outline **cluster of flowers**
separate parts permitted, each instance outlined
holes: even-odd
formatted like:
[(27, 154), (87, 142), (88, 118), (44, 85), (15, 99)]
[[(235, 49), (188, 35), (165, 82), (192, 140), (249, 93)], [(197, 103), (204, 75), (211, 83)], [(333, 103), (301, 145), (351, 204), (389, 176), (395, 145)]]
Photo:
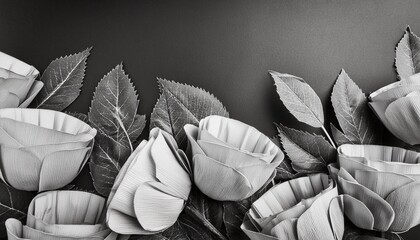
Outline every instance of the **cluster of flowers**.
[[(83, 168), (92, 151), (96, 130), (80, 120), (64, 113), (48, 110), (22, 108), (28, 106), (43, 84), (35, 80), (38, 72), (35, 68), (5, 54), (0, 53), (0, 178), (11, 187), (21, 190), (42, 192), (33, 199), (29, 207), (26, 226), (16, 219), (7, 219), (6, 226), (9, 239), (116, 239), (117, 234), (154, 234), (165, 230), (173, 225), (184, 208), (193, 184), (209, 197), (221, 201), (239, 201), (247, 198), (268, 185), (276, 177), (276, 169), (284, 158), (283, 152), (266, 136), (251, 126), (235, 120), (218, 116), (210, 116), (201, 120), (198, 127), (193, 125), (183, 126), (189, 141), (187, 154), (179, 148), (173, 137), (165, 131), (155, 128), (150, 131), (149, 140), (143, 140), (131, 155), (118, 174), (108, 200), (94, 194), (80, 191), (54, 191), (69, 184)], [(275, 185), (254, 202), (246, 215), (241, 228), (252, 239), (341, 239), (344, 232), (344, 216), (348, 217), (357, 227), (370, 230), (403, 232), (420, 223), (420, 204), (416, 201), (420, 196), (420, 153), (399, 148), (369, 145), (343, 145), (338, 148), (338, 162), (329, 166), (331, 175), (315, 174), (295, 179)], [(420, 136), (415, 127), (420, 125), (420, 77), (415, 76), (371, 93), (371, 106), (390, 131), (409, 144), (420, 144)]]

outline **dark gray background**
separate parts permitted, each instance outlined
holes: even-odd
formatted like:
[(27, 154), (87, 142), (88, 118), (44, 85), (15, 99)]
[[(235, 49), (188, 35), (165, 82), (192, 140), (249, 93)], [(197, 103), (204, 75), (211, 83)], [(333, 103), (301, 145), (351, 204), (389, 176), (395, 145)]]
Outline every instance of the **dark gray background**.
[[(202, 87), (216, 95), (226, 106), (232, 117), (253, 125), (269, 136), (276, 134), (272, 122), (281, 122), (286, 125), (315, 132), (319, 131), (297, 123), (280, 102), (267, 70), (271, 69), (303, 77), (314, 89), (324, 104), (327, 121), (335, 121), (330, 100), (331, 89), (341, 68), (345, 69), (352, 79), (367, 93), (396, 80), (393, 66), (395, 45), (400, 39), (407, 24), (411, 25), (413, 31), (420, 34), (420, 1), (413, 0), (409, 1), (284, 1), (142, 1), (34, 1), (0, 0), (0, 50), (34, 65), (41, 71), (56, 57), (81, 51), (90, 46), (94, 47), (89, 60), (82, 94), (68, 110), (87, 113), (95, 86), (104, 75), (123, 60), (125, 70), (131, 77), (140, 95), (140, 113), (145, 114), (149, 117), (158, 95), (155, 77), (161, 77)], [(404, 235), (405, 239), (417, 239), (416, 234), (420, 233), (420, 227)], [(79, 181), (89, 185), (89, 177), (86, 171)]]

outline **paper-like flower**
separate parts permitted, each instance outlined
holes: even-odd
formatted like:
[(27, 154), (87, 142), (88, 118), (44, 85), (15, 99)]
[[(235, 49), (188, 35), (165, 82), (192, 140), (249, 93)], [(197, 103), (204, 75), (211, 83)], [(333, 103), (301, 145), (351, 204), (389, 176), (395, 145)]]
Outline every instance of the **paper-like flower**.
[(115, 232), (122, 234), (139, 234), (144, 235), (153, 234), (163, 231), (171, 226), (176, 222), (179, 215), (183, 209), (191, 189), (190, 168), (188, 164), (188, 160), (182, 150), (179, 150), (174, 138), (169, 134), (158, 128), (153, 128), (150, 133), (149, 141), (143, 140), (132, 154), (121, 169), (116, 179), (108, 200), (107, 223), (110, 228)]
[(420, 131), (417, 130), (420, 128), (420, 74), (416, 74), (406, 79), (388, 85), (372, 93), (369, 97), (371, 101), (370, 105), (378, 117), (388, 130), (398, 138), (409, 144), (413, 145), (420, 144)]
[(8, 109), (0, 109), (0, 177), (4, 182), (13, 187), (20, 190), (33, 191), (41, 191), (57, 189), (63, 187), (69, 183), (79, 174), (90, 155), (95, 135), (97, 131), (82, 121), (76, 118), (63, 113), (50, 110), (17, 108), (12, 108)]
[(238, 201), (249, 197), (274, 178), (276, 171), (276, 167), (280, 164), (284, 157), (283, 152), (266, 136), (253, 127), (239, 121), (219, 116), (210, 116), (201, 120), (198, 127), (188, 124), (184, 128), (190, 143), (190, 147), (192, 151), (193, 173), (194, 181), (197, 186), (203, 193), (212, 198), (221, 201)]
[(0, 52), (0, 108), (18, 108), (16, 107), (24, 108), (28, 106), (39, 92), (43, 86), (43, 82), (35, 80), (39, 73), (34, 67), (27, 64), (19, 60), (4, 53)]
[(108, 239), (106, 240), (116, 239), (117, 234), (113, 233), (106, 225), (104, 221), (105, 208), (106, 200), (102, 197), (91, 193), (79, 191), (52, 191), (39, 194), (32, 201), (29, 206), (28, 211), (26, 225), (24, 225), (18, 220), (10, 217), (6, 222), (6, 227), (9, 240), (31, 239), (32, 240), (68, 240), (72, 239), (95, 240)]
[(323, 240), (341, 240), (344, 232), (344, 219), (343, 210), (344, 202), (342, 196), (338, 196), (338, 191), (334, 180), (330, 180), (327, 174), (317, 174), (295, 179), (274, 186), (253, 203), (251, 208), (246, 215), (241, 228), (247, 235), (252, 240)]
[(341, 191), (345, 194), (351, 195), (353, 198), (348, 200), (355, 204), (362, 206), (354, 209), (345, 213), (356, 226), (365, 229), (383, 231), (402, 232), (407, 231), (414, 226), (420, 224), (420, 153), (396, 147), (392, 147), (369, 145), (347, 145), (341, 145), (338, 149), (338, 162), (340, 169), (335, 170), (338, 180), (338, 184)]

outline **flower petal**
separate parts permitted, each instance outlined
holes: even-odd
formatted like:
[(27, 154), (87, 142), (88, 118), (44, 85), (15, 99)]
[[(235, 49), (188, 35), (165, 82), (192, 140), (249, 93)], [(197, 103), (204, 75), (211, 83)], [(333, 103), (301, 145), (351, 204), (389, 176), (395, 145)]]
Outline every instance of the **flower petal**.
[(347, 194), (343, 194), (339, 196), (341, 201), (343, 202), (345, 215), (351, 220), (354, 225), (360, 228), (371, 230), (375, 229), (374, 228), (374, 217), (372, 213), (363, 202)]
[(327, 239), (335, 240), (334, 234), (331, 227), (328, 213), (331, 200), (338, 196), (338, 191), (336, 186), (330, 190), (326, 192), (316, 199), (311, 206), (298, 220), (297, 224), (297, 228), (299, 239), (305, 240), (318, 239), (328, 240)]
[(373, 191), (380, 196), (385, 199), (388, 195), (396, 189), (408, 184), (414, 181), (414, 180), (406, 176), (399, 174), (388, 172), (369, 171), (357, 170), (355, 173), (355, 178), (357, 182)]
[(5, 181), (13, 187), (20, 190), (31, 191), (37, 191), (39, 184), (39, 171), (40, 171), (42, 162), (29, 152), (14, 148), (9, 148), (5, 146), (0, 146), (0, 162), (2, 174)]
[(240, 227), (243, 232), (252, 240), (278, 240), (278, 238), (264, 234), (258, 231), (258, 230), (252, 223), (250, 219), (246, 214), (243, 221), (243, 222)]
[(138, 221), (136, 217), (128, 216), (128, 215), (117, 210), (109, 208), (107, 212), (107, 224), (111, 230), (117, 233), (122, 234), (133, 234), (150, 235), (155, 233), (151, 232), (144, 229), (143, 228)]
[(190, 178), (188, 174), (181, 166), (178, 159), (176, 158), (177, 152), (172, 152), (164, 138), (161, 132), (156, 137), (151, 149), (151, 155), (155, 164), (156, 170), (156, 178), (162, 183), (166, 185), (176, 192), (178, 197), (179, 197), (187, 201), (189, 193), (191, 189), (191, 182)]
[(409, 81), (396, 82), (390, 85), (386, 86), (371, 94), (370, 93), (370, 98), (372, 102), (385, 101), (391, 102), (399, 98), (404, 97), (408, 94), (414, 91), (420, 90), (420, 83), (417, 79), (416, 81), (418, 82), (412, 82), (408, 85)]
[(390, 230), (396, 232), (404, 232), (417, 225), (420, 224), (420, 206), (419, 202), (420, 196), (420, 183), (416, 182), (411, 183), (401, 187), (390, 193), (386, 199), (390, 204), (393, 208), (395, 212), (395, 219), (391, 225)]
[(420, 144), (420, 132), (415, 130), (420, 126), (420, 100), (418, 96), (412, 97), (403, 97), (391, 103), (385, 111), (385, 115), (391, 127), (398, 135), (403, 141), (413, 145)]
[(208, 196), (216, 200), (223, 201), (237, 201), (242, 200), (250, 196), (250, 194), (253, 190), (250, 182), (243, 174), (231, 167), (214, 160), (204, 155), (198, 154), (193, 157), (194, 167), (194, 181), (199, 189)]
[(297, 220), (298, 219), (294, 218), (292, 219), (288, 219), (283, 221), (278, 224), (273, 228), (272, 229), (270, 234), (278, 239), (285, 240), (298, 240), (297, 225)]
[(39, 73), (34, 67), (27, 64), (15, 58), (4, 53), (0, 52), (0, 68), (2, 68), (13, 72), (17, 74), (26, 76), (33, 75), (38, 75)]
[(14, 108), (19, 106), (19, 97), (15, 94), (5, 89), (1, 89), (0, 92), (0, 108)]
[(199, 154), (205, 155), (205, 154), (199, 145), (198, 146), (197, 140), (199, 132), (199, 128), (191, 124), (187, 124), (184, 126), (184, 130), (186, 133), (187, 137), (189, 141), (188, 150), (192, 152), (192, 156)]
[(83, 149), (67, 150), (54, 152), (46, 156), (43, 161), (40, 173), (39, 186), (39, 191), (58, 189), (63, 187), (68, 184), (74, 180), (81, 170), (85, 162), (87, 153), (91, 148), (81, 148)]
[(339, 185), (341, 190), (344, 194), (348, 194), (354, 197), (364, 203), (372, 213), (374, 217), (374, 229), (381, 231), (387, 231), (394, 219), (395, 213), (391, 206), (383, 199), (378, 195), (371, 190), (359, 184), (353, 179), (351, 179), (351, 175), (349, 174), (342, 168), (339, 173), (338, 180)]
[(23, 239), (23, 225), (19, 220), (12, 218), (10, 218), (6, 220), (5, 225), (7, 232), (7, 239), (10, 240), (18, 240)]
[(342, 239), (344, 234), (345, 227), (344, 208), (345, 204), (341, 201), (341, 196), (337, 196), (330, 201), (328, 212), (330, 224), (331, 224), (331, 228), (335, 237), (335, 239)]
[(184, 206), (184, 200), (180, 198), (168, 194), (168, 192), (172, 192), (171, 188), (158, 182), (148, 182), (140, 185), (136, 192), (134, 200), (134, 207), (137, 218), (140, 223), (145, 230), (156, 232), (165, 230), (175, 223)]
[(27, 94), (26, 98), (19, 106), (19, 108), (27, 108), (29, 105), (34, 99), (43, 87), (44, 85), (44, 83), (40, 81), (35, 81), (34, 83), (29, 90)]

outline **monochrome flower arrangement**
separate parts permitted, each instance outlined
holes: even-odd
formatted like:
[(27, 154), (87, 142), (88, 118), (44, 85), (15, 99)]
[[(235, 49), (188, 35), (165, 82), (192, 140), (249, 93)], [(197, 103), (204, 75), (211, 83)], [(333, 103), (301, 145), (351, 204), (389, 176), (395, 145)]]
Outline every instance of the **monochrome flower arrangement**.
[[(160, 95), (150, 117), (148, 141), (139, 139), (146, 125), (146, 115), (138, 115), (139, 102), (137, 93), (122, 64), (118, 65), (101, 79), (94, 93), (88, 114), (65, 111), (79, 96), (82, 87), (88, 58), (92, 48), (52, 61), (39, 78), (39, 71), (32, 66), (4, 53), (0, 55), (0, 239), (99, 239), (304, 239), (355, 239), (366, 237), (400, 239), (397, 233), (405, 232), (420, 224), (420, 155), (415, 145), (420, 144), (419, 126), (420, 122), (420, 78), (419, 39), (408, 27), (396, 48), (395, 65), (399, 80), (372, 93), (367, 97), (343, 69), (340, 73), (332, 90), (331, 100), (338, 124), (327, 126), (321, 101), (312, 88), (302, 78), (269, 70), (281, 101), (289, 112), (299, 121), (322, 131), (324, 136), (291, 128), (277, 123), (278, 136), (270, 138), (248, 124), (232, 119), (221, 102), (203, 89), (159, 78)], [(395, 136), (407, 144), (402, 147), (382, 146), (381, 123)], [(83, 189), (74, 181), (84, 168), (89, 170), (94, 189)]]

